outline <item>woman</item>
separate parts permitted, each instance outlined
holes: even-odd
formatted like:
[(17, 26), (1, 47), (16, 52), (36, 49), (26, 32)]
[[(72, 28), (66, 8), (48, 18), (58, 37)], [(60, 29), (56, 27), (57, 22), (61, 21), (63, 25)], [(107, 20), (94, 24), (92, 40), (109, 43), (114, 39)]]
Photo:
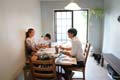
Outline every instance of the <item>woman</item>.
[(34, 40), (35, 30), (33, 28), (29, 28), (27, 32), (26, 33), (25, 45), (26, 49), (26, 56), (31, 56), (35, 53), (33, 52), (36, 52), (38, 49)]

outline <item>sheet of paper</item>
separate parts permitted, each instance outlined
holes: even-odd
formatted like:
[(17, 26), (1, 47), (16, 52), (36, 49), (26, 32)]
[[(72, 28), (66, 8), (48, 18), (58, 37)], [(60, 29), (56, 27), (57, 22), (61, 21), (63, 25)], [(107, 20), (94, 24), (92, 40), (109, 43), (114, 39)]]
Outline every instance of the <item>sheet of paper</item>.
[(67, 64), (71, 65), (70, 64), (72, 65), (73, 64), (77, 64), (76, 58), (73, 58), (63, 54), (62, 55), (57, 58), (56, 58), (55, 62), (57, 63), (55, 64), (64, 64), (69, 65)]

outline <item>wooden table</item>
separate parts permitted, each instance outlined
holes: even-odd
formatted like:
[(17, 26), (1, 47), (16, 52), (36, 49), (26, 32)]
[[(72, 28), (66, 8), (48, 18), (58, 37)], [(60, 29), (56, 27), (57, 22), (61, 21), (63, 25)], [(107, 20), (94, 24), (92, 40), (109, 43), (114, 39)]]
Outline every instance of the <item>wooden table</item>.
[(34, 61), (37, 57), (38, 56), (40, 56), (42, 54), (48, 54), (48, 56), (56, 58), (55, 64), (56, 63), (57, 64), (66, 65), (77, 64), (76, 58), (73, 58), (61, 53), (59, 50), (57, 54), (56, 51), (56, 49), (54, 48), (43, 48), (45, 49), (41, 49), (37, 51), (38, 52), (34, 54), (37, 55), (32, 57)]
[[(68, 65), (77, 64), (77, 62), (76, 58), (73, 58), (63, 54), (60, 54), (60, 57), (59, 54), (57, 58), (55, 55), (55, 61), (56, 65)], [(38, 55), (33, 55), (31, 58), (32, 61), (34, 61), (38, 59)]]

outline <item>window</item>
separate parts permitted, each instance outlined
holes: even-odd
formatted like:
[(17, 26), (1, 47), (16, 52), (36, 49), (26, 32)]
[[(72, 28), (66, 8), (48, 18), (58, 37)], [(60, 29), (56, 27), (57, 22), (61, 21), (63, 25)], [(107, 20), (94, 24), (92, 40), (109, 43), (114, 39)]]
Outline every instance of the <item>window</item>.
[(72, 11), (74, 10), (56, 10), (54, 11), (55, 15), (55, 20), (54, 18), (55, 22), (54, 20), (55, 24), (55, 36), (56, 34), (55, 38), (57, 42), (66, 41), (68, 40), (67, 33), (68, 29), (72, 27), (76, 28), (78, 30), (78, 34), (77, 35), (80, 39), (82, 42), (83, 43), (87, 41), (87, 27), (88, 23), (87, 25), (88, 21), (88, 11), (86, 10)]
[(55, 29), (56, 35), (56, 41), (67, 41), (68, 40), (67, 35), (67, 31), (70, 27), (71, 29), (72, 23), (72, 12), (70, 11), (62, 11), (64, 10), (61, 11), (57, 10), (59, 11), (55, 11), (55, 19), (56, 25)]

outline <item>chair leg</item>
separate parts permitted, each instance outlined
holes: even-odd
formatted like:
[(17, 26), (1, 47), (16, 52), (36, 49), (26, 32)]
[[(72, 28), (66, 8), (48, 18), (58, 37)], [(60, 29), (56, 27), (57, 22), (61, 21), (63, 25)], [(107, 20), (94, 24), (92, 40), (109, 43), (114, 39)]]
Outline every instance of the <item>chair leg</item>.
[(24, 80), (27, 80), (27, 72), (24, 70), (23, 69), (24, 73)]
[(71, 72), (68, 76), (68, 80), (72, 80), (72, 74)]
[(72, 80), (72, 76), (71, 75), (70, 80)]
[(83, 80), (85, 80), (85, 69), (83, 69)]

